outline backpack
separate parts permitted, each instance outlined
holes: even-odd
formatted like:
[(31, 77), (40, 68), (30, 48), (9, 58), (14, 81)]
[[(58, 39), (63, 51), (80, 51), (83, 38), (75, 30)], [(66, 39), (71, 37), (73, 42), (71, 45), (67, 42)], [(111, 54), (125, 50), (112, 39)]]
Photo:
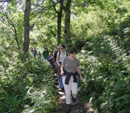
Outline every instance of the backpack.
[(58, 51), (60, 56), (60, 51), (57, 50), (54, 54), (54, 58), (53, 58), (55, 62), (56, 60)]
[[(58, 50), (54, 53), (54, 61), (56, 61), (57, 55), (58, 51), (59, 53), (59, 57), (61, 52)], [(67, 57), (68, 55), (66, 50), (66, 52)]]

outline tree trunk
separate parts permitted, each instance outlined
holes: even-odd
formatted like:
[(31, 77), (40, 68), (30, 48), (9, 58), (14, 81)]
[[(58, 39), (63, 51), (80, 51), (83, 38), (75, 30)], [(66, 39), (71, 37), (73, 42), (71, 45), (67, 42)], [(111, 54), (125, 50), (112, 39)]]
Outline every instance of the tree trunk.
[(61, 0), (59, 1), (60, 5), (60, 10), (58, 12), (56, 9), (55, 2), (52, 0), (51, 1), (53, 4), (54, 9), (58, 16), (57, 21), (57, 44), (58, 46), (61, 42), (61, 28), (62, 16), (63, 4), (64, 0)]
[(57, 25), (57, 30), (58, 28), (57, 33), (58, 37), (57, 38), (57, 44), (58, 46), (61, 42), (61, 27), (62, 17), (63, 3), (64, 0), (60, 0), (60, 11), (56, 14), (58, 14)]
[(58, 28), (57, 33), (58, 36), (57, 37), (57, 44), (58, 46), (61, 42), (61, 21), (62, 15), (60, 14), (58, 14), (57, 23), (57, 30)]
[(29, 36), (29, 21), (31, 6), (31, 0), (26, 0), (26, 5), (24, 15), (24, 37), (23, 50), (23, 56), (24, 54), (23, 61), (25, 62), (28, 57), (29, 41), (30, 43)]
[(65, 44), (67, 47), (69, 41), (70, 44), (70, 24), (71, 10), (70, 11), (71, 4), (71, 0), (67, 0), (67, 2), (65, 8), (65, 32), (64, 30), (65, 34)]

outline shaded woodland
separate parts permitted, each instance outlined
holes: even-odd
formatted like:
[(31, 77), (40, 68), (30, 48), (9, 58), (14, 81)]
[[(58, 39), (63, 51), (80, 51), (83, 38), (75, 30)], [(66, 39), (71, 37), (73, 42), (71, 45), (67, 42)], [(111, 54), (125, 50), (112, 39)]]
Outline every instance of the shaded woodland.
[(56, 83), (54, 67), (50, 66), (48, 61), (43, 61), (41, 56), (40, 60), (38, 57), (34, 58), (31, 53), (30, 48), (37, 48), (37, 51), (42, 53), (45, 48), (48, 47), (51, 53), (60, 44), (65, 44), (68, 50), (71, 46), (75, 46), (78, 50), (78, 54), (77, 56), (80, 60), (81, 69), (84, 80), (79, 83), (79, 96), (82, 102), (87, 102), (91, 99), (92, 104), (94, 107), (94, 113), (130, 113), (130, 40), (130, 0), (0, 0), (0, 113), (59, 113), (59, 106), (57, 101), (59, 97), (57, 88), (55, 84)]

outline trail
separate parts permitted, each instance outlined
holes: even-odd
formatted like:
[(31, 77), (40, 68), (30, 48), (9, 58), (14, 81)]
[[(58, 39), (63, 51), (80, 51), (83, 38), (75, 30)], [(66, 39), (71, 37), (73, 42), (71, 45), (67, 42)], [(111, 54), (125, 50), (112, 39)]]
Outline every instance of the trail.
[[(94, 105), (90, 104), (90, 102), (83, 102), (80, 100), (80, 96), (79, 98), (78, 96), (75, 103), (72, 103), (70, 110), (70, 113), (99, 113), (96, 111), (96, 112), (93, 110), (93, 106)], [(60, 91), (58, 93), (59, 96), (58, 103), (59, 112), (57, 113), (65, 113), (65, 111), (66, 103), (65, 105), (66, 100), (65, 93), (64, 92), (59, 90)], [(57, 84), (57, 75), (56, 72), (54, 76), (56, 77), (56, 85), (58, 89), (59, 89), (59, 84)]]
[[(94, 113), (94, 111), (91, 104), (89, 103), (84, 103), (80, 101), (79, 96), (77, 99), (77, 102), (72, 104), (71, 106), (70, 113)], [(65, 113), (65, 93), (60, 91), (59, 91), (59, 98), (58, 102), (59, 106), (59, 113)]]

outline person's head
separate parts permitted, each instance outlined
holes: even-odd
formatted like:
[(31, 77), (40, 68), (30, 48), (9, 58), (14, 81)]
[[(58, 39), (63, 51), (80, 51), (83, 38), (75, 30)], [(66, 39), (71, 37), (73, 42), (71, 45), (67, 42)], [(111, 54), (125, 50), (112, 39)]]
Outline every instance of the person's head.
[(65, 49), (66, 48), (65, 45), (61, 44), (60, 46), (59, 44), (59, 48), (60, 52), (63, 52)]
[(49, 56), (51, 56), (51, 53), (49, 53)]
[(48, 48), (45, 48), (45, 50), (48, 50)]
[(69, 50), (70, 55), (71, 57), (75, 57), (76, 53), (77, 55), (77, 51), (76, 47), (71, 47)]
[(56, 54), (54, 53), (58, 50), (53, 50), (53, 54)]
[(30, 50), (33, 51), (33, 48), (31, 46)]
[(57, 46), (58, 50), (60, 50), (61, 44)]

